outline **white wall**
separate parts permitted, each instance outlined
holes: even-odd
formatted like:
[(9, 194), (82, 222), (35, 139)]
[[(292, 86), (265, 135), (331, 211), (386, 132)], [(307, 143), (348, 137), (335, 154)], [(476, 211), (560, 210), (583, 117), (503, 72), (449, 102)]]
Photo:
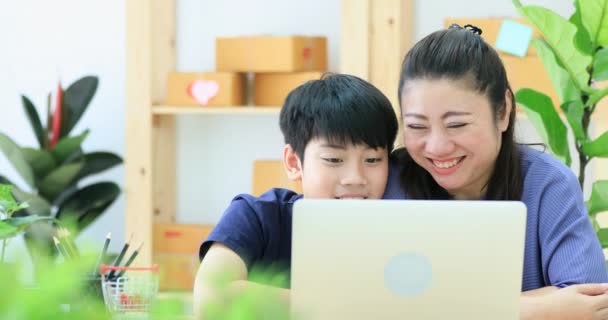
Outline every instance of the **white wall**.
[[(105, 150), (124, 155), (124, 114), (125, 44), (125, 13), (123, 0), (83, 1), (71, 0), (39, 1), (34, 0), (0, 1), (0, 34), (3, 44), (0, 54), (0, 89), (1, 131), (14, 139), (19, 145), (36, 147), (37, 143), (21, 105), (20, 94), (25, 94), (34, 102), (42, 118), (46, 118), (46, 94), (55, 89), (59, 78), (65, 86), (83, 75), (97, 75), (100, 79), (98, 90), (91, 104), (73, 132), (78, 133), (87, 128), (91, 128), (91, 133), (83, 145), (85, 151)], [(124, 241), (124, 198), (122, 195), (109, 210), (79, 237), (79, 243), (90, 241), (100, 245), (108, 232), (112, 231), (113, 239), (112, 251), (119, 251), (119, 244)], [(26, 187), (3, 154), (0, 158), (0, 172), (19, 185)], [(124, 173), (122, 165), (94, 178), (114, 181), (123, 187)], [(9, 248), (13, 254), (23, 251), (22, 244), (18, 241), (11, 243)]]
[[(124, 98), (125, 6), (122, 0), (64, 0), (48, 1), (22, 0), (18, 1), (0, 1), (0, 35), (5, 44), (0, 52), (0, 130), (10, 135), (21, 145), (35, 145), (35, 141), (21, 107), (19, 93), (27, 94), (44, 114), (44, 103), (47, 92), (53, 89), (59, 76), (65, 85), (86, 73), (100, 76), (100, 85), (96, 96), (75, 132), (91, 127), (92, 133), (84, 144), (86, 150), (108, 150), (124, 155)], [(278, 127), (278, 117), (270, 115), (248, 116), (182, 116), (178, 117), (178, 219), (183, 222), (214, 223), (234, 194), (250, 191), (252, 163), (255, 158), (279, 158), (282, 141)], [(329, 40), (329, 70), (338, 71), (340, 24), (340, 0), (227, 0), (221, 1), (199, 0), (179, 0), (177, 10), (177, 69), (181, 71), (209, 71), (214, 69), (214, 36), (258, 34), (287, 34), (326, 35)], [(516, 12), (510, 0), (481, 1), (473, 0), (431, 0), (417, 2), (415, 6), (415, 39), (441, 28), (445, 17), (515, 16)], [(109, 230), (113, 233), (113, 250), (118, 250), (117, 244), (123, 241), (124, 201), (123, 196), (100, 220), (82, 235), (80, 240), (100, 241)], [(572, 0), (524, 1), (546, 6), (565, 16), (572, 12)], [(99, 177), (123, 184), (124, 172), (121, 166)], [(4, 157), (0, 157), (0, 172), (21, 183)], [(537, 140), (528, 128), (519, 133), (526, 140)]]

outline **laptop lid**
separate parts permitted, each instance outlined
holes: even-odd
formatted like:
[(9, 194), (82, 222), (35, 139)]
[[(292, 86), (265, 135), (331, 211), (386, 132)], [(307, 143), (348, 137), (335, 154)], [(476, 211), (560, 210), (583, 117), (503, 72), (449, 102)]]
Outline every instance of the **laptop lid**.
[(301, 199), (294, 204), (291, 279), (291, 303), (294, 314), (304, 319), (518, 319), (522, 276), (526, 218), (526, 206), (520, 202), (492, 201), (354, 200), (321, 200)]

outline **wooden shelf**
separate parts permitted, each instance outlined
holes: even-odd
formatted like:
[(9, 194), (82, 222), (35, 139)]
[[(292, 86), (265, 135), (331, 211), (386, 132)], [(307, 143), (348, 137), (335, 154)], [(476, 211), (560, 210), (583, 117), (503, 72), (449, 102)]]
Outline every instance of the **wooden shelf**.
[(221, 114), (236, 115), (247, 114), (262, 115), (266, 114), (273, 115), (278, 115), (280, 111), (281, 107), (269, 107), (247, 106), (214, 107), (212, 106), (176, 106), (158, 105), (152, 107), (152, 113), (156, 115), (171, 115), (194, 114)]

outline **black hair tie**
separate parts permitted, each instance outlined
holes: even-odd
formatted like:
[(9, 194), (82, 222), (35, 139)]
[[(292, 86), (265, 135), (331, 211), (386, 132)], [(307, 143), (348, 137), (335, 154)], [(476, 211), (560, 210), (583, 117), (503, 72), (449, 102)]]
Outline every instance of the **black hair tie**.
[(475, 34), (480, 35), (482, 34), (482, 30), (478, 27), (470, 24), (466, 24), (463, 28), (469, 30)]

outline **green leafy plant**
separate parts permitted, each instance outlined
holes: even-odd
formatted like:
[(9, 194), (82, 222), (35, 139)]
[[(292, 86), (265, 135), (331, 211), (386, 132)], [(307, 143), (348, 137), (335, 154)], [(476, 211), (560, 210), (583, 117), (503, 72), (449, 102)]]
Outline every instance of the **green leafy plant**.
[[(561, 117), (552, 101), (546, 94), (527, 88), (516, 91), (516, 100), (526, 113), (531, 122), (551, 152), (567, 165), (572, 165), (568, 141), (569, 132), (573, 135), (579, 162), (578, 178), (582, 189), (585, 181), (585, 168), (593, 158), (608, 158), (608, 132), (599, 133), (594, 139), (589, 132), (592, 115), (601, 100), (608, 95), (608, 88), (600, 88), (597, 82), (608, 79), (608, 0), (574, 0), (575, 13), (568, 19), (540, 6), (522, 6), (519, 0), (512, 0), (520, 14), (537, 28), (544, 37), (532, 39), (532, 45), (538, 53), (559, 97), (559, 108), (564, 113)], [(591, 195), (586, 204), (591, 220), (603, 247), (608, 247), (608, 229), (600, 227), (597, 221), (597, 214), (608, 210), (608, 180), (598, 180), (593, 183)]]
[[(48, 95), (46, 125), (42, 124), (36, 108), (29, 98), (22, 96), (23, 107), (38, 143), (38, 147), (20, 147), (7, 134), (0, 132), (0, 149), (28, 186), (26, 188), (14, 187), (11, 192), (18, 201), (28, 202), (29, 206), (16, 212), (14, 217), (42, 216), (54, 218), (70, 229), (71, 234), (75, 236), (94, 221), (113, 203), (120, 193), (118, 185), (112, 182), (97, 182), (83, 186), (79, 185), (82, 180), (122, 163), (122, 159), (115, 154), (108, 152), (95, 152), (85, 153), (81, 146), (89, 134), (89, 129), (71, 137), (70, 134), (86, 110), (97, 89), (98, 79), (93, 76), (86, 76), (74, 82), (64, 90), (59, 83), (56, 94), (55, 107), (51, 112), (51, 94)], [(26, 242), (34, 259), (55, 254), (52, 237), (56, 232), (54, 223), (38, 223), (30, 226), (26, 231)], [(0, 183), (15, 185), (4, 175), (0, 173)]]
[(13, 214), (18, 211), (25, 209), (29, 206), (26, 202), (22, 203), (17, 203), (11, 193), (12, 186), (3, 184), (0, 184), (0, 238), (2, 241), (2, 246), (0, 258), (0, 262), (4, 262), (5, 258), (5, 252), (9, 239), (16, 236), (22, 232), (33, 223), (40, 221), (50, 220), (53, 218), (33, 215), (25, 217), (13, 217)]
[[(89, 319), (110, 320), (113, 316), (105, 311), (103, 296), (99, 291), (101, 279), (88, 277), (96, 260), (95, 252), (84, 250), (80, 259), (74, 259), (58, 264), (45, 260), (37, 270), (38, 274), (36, 285), (33, 286), (22, 280), (22, 268), (20, 260), (14, 264), (4, 264), (0, 262), (0, 282), (6, 290), (0, 290), (0, 314), (3, 319), (42, 319), (46, 320), (73, 319)], [(205, 319), (222, 320), (252, 320), (265, 319), (272, 320), (295, 319), (289, 316), (289, 306), (273, 295), (260, 289), (244, 289), (232, 296), (229, 302), (223, 299), (220, 305), (209, 306)], [(116, 314), (122, 319), (181, 319), (193, 312), (182, 294), (174, 294), (163, 298), (159, 297), (152, 302), (149, 314)], [(256, 271), (251, 274), (258, 280), (262, 279), (270, 284), (282, 282), (281, 276)], [(128, 286), (128, 278), (124, 283)]]
[(202, 306), (200, 312), (204, 319), (230, 320), (267, 319), (275, 320), (302, 319), (301, 315), (291, 315), (289, 306), (277, 293), (267, 289), (269, 287), (286, 288), (288, 283), (288, 276), (277, 268), (273, 266), (264, 268), (254, 267), (249, 274), (249, 280), (265, 286), (253, 286), (246, 289), (242, 288), (237, 291), (230, 287), (230, 279), (234, 278), (228, 270), (213, 280), (214, 291), (221, 297)]

